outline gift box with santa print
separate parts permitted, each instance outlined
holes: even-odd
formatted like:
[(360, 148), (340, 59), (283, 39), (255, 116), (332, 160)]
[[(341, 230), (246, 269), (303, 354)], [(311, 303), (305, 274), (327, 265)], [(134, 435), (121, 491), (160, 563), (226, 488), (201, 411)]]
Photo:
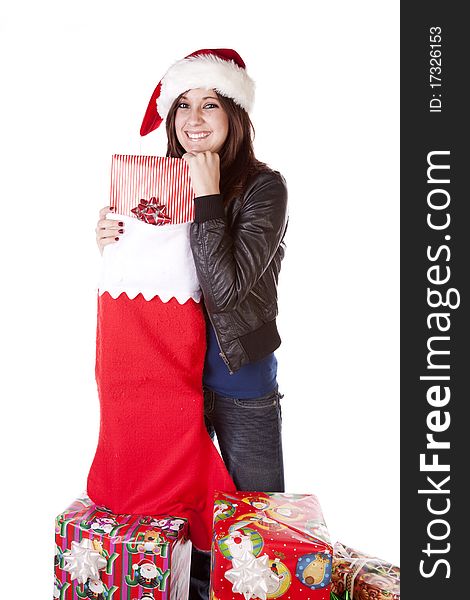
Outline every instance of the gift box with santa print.
[(332, 574), (332, 590), (340, 600), (347, 598), (351, 600), (400, 600), (400, 569), (386, 561), (353, 549), (338, 542), (334, 546), (334, 552)]
[(315, 496), (302, 494), (241, 492), (229, 493), (218, 492), (215, 497), (211, 573), (211, 600), (252, 600), (264, 600), (274, 598), (313, 600), (329, 600), (332, 559), (332, 547), (319, 503)]
[(188, 597), (191, 543), (188, 539), (188, 524), (186, 520), (173, 516), (141, 516), (112, 514), (107, 508), (96, 505), (85, 495), (77, 500), (56, 518), (56, 551), (54, 565), (54, 599), (63, 600), (93, 599), (102, 600), (179, 600)]

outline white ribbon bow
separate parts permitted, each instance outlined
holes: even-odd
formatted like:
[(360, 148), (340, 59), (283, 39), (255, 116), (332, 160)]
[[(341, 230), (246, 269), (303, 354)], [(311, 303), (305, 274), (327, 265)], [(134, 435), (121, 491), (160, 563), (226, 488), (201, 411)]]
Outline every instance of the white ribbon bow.
[(233, 584), (232, 589), (233, 592), (242, 594), (246, 600), (257, 597), (263, 600), (267, 599), (268, 585), (269, 581), (274, 578), (278, 579), (268, 566), (268, 555), (265, 554), (257, 559), (251, 552), (247, 550), (240, 558), (234, 558), (232, 562), (233, 568), (226, 571), (225, 578)]
[(85, 584), (88, 579), (99, 579), (99, 570), (106, 567), (107, 563), (106, 559), (98, 552), (94, 549), (92, 541), (85, 537), (80, 543), (73, 541), (71, 543), (71, 550), (64, 553), (64, 557), (65, 561), (64, 570), (70, 572), (72, 580), (77, 579), (80, 584)]

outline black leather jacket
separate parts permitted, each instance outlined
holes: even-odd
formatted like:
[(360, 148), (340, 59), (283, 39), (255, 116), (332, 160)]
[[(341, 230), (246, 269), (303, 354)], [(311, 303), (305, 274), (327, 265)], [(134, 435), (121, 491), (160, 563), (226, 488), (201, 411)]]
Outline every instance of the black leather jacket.
[(281, 340), (276, 326), (278, 277), (284, 252), (283, 238), (287, 227), (287, 190), (285, 180), (279, 172), (270, 170), (256, 175), (250, 180), (243, 194), (235, 198), (225, 210), (221, 194), (195, 198), (195, 217), (190, 229), (190, 242), (199, 281), (202, 290), (207, 317), (213, 325), (220, 348), (220, 354), (231, 374), (247, 363), (259, 360), (279, 347)]

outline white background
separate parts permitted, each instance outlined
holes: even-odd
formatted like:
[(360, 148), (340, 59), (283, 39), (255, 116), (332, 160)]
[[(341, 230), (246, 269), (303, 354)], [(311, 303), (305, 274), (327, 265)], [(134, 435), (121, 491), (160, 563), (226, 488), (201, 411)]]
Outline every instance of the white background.
[(172, 62), (199, 48), (233, 47), (241, 54), (258, 86), (254, 114), (257, 156), (282, 172), (288, 181), (290, 218), (286, 256), (281, 273), (279, 329), (284, 342), (278, 352), (280, 389), (283, 393), (284, 445), (287, 492), (313, 492), (319, 497), (333, 539), (399, 564), (398, 243), (399, 239), (398, 68), (398, 2), (378, 1), (208, 3), (182, 0), (176, 3), (135, 2), (12, 2), (0, 10), (1, 96), (1, 166), (2, 348), (2, 455), (5, 461), (1, 545), (11, 565), (27, 555), (29, 589), (36, 598), (47, 598), (52, 588), (53, 519), (83, 490), (98, 436), (99, 410), (94, 378), (94, 356), (98, 254), (94, 230), (99, 208), (108, 203), (110, 158), (112, 153), (165, 154), (164, 128), (140, 140), (139, 127), (153, 88)]

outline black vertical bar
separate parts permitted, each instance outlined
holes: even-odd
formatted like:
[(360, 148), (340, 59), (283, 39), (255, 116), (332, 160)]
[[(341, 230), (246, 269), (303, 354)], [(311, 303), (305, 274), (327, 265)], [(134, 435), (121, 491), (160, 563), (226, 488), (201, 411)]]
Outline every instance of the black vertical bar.
[(463, 549), (463, 541), (470, 533), (469, 518), (464, 510), (469, 504), (465, 494), (469, 477), (469, 452), (466, 440), (470, 435), (465, 419), (470, 397), (466, 375), (470, 371), (469, 350), (469, 275), (470, 220), (467, 216), (470, 198), (466, 177), (470, 171), (467, 84), (469, 68), (469, 25), (463, 14), (465, 3), (432, 1), (423, 2), (401, 2), (401, 9), (401, 411), (401, 467), (402, 477), (401, 500), (401, 578), (403, 599), (443, 600), (468, 597), (468, 568), (463, 567), (469, 553)]

